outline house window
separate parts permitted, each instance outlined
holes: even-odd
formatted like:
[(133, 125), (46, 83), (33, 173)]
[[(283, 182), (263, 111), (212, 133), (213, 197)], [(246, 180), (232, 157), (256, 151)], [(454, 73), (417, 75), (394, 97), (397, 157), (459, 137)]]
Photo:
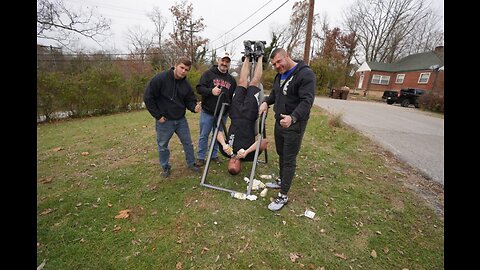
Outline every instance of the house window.
[(373, 75), (372, 80), (372, 84), (378, 84), (387, 85), (389, 84), (390, 76), (378, 75)]
[(429, 78), (430, 74), (431, 73), (421, 73), (419, 77), (418, 83), (420, 84), (424, 84), (428, 83)]
[(403, 84), (405, 76), (405, 74), (397, 74), (396, 80), (395, 83), (398, 84)]

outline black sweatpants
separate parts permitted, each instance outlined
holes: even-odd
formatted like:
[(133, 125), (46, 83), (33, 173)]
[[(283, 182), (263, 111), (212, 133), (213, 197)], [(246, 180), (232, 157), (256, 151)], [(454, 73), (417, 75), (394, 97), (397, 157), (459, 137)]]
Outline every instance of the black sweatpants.
[(279, 155), (279, 165), (281, 184), (281, 188), (280, 192), (285, 195), (287, 194), (291, 186), (293, 178), (295, 174), (296, 166), (296, 159), (300, 149), (301, 144), (308, 120), (306, 121), (299, 121), (287, 128), (282, 127), (279, 122), (281, 120), (275, 120), (274, 135), (277, 154)]

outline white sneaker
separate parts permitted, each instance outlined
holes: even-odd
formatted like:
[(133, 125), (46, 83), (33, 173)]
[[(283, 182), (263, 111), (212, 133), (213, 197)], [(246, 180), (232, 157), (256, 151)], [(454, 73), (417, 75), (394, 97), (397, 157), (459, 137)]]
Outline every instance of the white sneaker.
[(277, 211), (281, 209), (282, 207), (288, 203), (288, 196), (280, 193), (278, 193), (278, 197), (268, 205), (268, 209), (272, 211)]

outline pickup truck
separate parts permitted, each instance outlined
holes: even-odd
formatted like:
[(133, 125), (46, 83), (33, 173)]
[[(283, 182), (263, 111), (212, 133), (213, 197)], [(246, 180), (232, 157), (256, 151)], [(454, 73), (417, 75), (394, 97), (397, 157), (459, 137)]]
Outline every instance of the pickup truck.
[(394, 90), (387, 90), (383, 92), (382, 99), (383, 99), (387, 102), (386, 103), (391, 105), (395, 103), (399, 94), (399, 92)]
[(407, 107), (411, 104), (412, 104), (416, 107), (414, 108), (419, 108), (419, 105), (418, 98), (425, 93), (425, 90), (412, 88), (409, 88), (405, 89), (401, 89), (399, 93), (397, 98), (396, 103), (398, 103), (403, 107)]

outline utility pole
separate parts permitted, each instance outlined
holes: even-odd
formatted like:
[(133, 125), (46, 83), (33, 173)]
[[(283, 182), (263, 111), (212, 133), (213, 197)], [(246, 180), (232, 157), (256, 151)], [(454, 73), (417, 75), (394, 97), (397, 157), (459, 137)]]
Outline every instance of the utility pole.
[(312, 31), (313, 20), (314, 8), (314, 0), (309, 0), (309, 7), (307, 23), (306, 35), (304, 53), (304, 60), (307, 65), (310, 61), (309, 56), (310, 58), (310, 50)]
[(196, 51), (197, 47), (194, 46), (193, 37), (194, 37), (194, 33), (200, 32), (200, 30), (195, 30), (196, 23), (193, 23), (190, 19), (190, 24), (188, 25), (187, 26), (189, 30), (184, 30), (187, 32), (188, 32), (190, 40), (190, 46), (189, 51), (190, 49), (190, 55), (192, 63), (196, 64)]

